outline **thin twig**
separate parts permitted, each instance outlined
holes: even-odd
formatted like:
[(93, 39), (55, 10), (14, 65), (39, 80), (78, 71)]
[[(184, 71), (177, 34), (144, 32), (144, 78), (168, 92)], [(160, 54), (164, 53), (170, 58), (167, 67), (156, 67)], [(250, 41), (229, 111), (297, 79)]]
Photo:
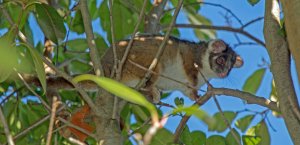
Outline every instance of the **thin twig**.
[[(119, 66), (118, 63), (118, 56), (116, 48), (115, 37), (114, 25), (113, 10), (113, 1), (111, 0), (109, 0), (109, 8), (110, 22), (110, 26), (112, 41), (113, 57), (113, 61), (114, 65), (113, 66), (113, 70), (111, 74), (110, 75), (111, 78), (113, 78), (113, 77), (117, 71), (117, 67)], [(112, 115), (112, 120), (116, 120), (117, 119), (118, 101), (118, 97), (114, 96), (113, 110)], [(121, 77), (116, 77), (119, 78)]]
[(114, 24), (113, 9), (113, 0), (109, 0), (109, 11), (110, 25), (111, 35), (112, 41), (113, 57), (113, 63), (114, 61), (113, 70), (115, 71), (112, 71), (111, 78), (116, 74), (113, 73), (117, 70), (118, 64), (118, 59), (116, 47), (116, 43), (114, 42), (116, 42), (115, 37)]
[(257, 43), (249, 42), (240, 42), (238, 43), (233, 45), (233, 49), (234, 48), (244, 45), (259, 45)]
[[(50, 114), (47, 115), (43, 117), (44, 118), (38, 120), (37, 122), (33, 123), (33, 124), (22, 131), (18, 133), (18, 134), (13, 137), (14, 140), (16, 140), (23, 136), (24, 135), (29, 132), (33, 129), (45, 122), (50, 118)], [(65, 106), (60, 107), (57, 111), (57, 113), (63, 110), (64, 108), (65, 110)]]
[[(213, 3), (209, 2), (194, 2), (192, 3), (184, 4), (183, 7), (194, 5), (198, 5), (200, 4), (212, 6), (221, 8), (223, 9), (232, 15), (242, 27), (243, 25), (243, 23), (242, 22), (237, 15), (236, 15), (228, 8), (220, 4)], [(165, 10), (167, 11), (171, 11), (175, 9), (173, 8), (171, 9)]]
[[(152, 70), (149, 70), (150, 72), (151, 73), (154, 75), (162, 77), (174, 82), (175, 82), (182, 85), (195, 90), (197, 90), (199, 89), (187, 83), (182, 82), (180, 81), (167, 76), (156, 72)], [(132, 64), (141, 69), (147, 71), (148, 69), (145, 67), (129, 59), (127, 61)]]
[(56, 116), (56, 112), (57, 108), (60, 103), (61, 102), (57, 100), (59, 99), (55, 96), (53, 96), (52, 106), (51, 113), (50, 121), (48, 131), (46, 143), (46, 145), (50, 145), (51, 143), (52, 134), (54, 123)]
[(214, 95), (213, 97), (214, 101), (216, 104), (218, 109), (221, 114), (223, 120), (226, 124), (227, 126), (230, 130), (230, 132), (233, 136), (236, 142), (240, 145), (242, 145), (239, 138), (235, 133), (233, 130), (233, 128), (232, 128), (230, 123), (226, 117), (225, 118), (224, 112), (223, 112), (219, 103), (216, 97)]
[(94, 38), (94, 35), (92, 27), (90, 15), (88, 10), (87, 1), (88, 0), (80, 0), (80, 8), (83, 20), (85, 32), (86, 32), (86, 35), (89, 48), (90, 55), (92, 62), (94, 66), (94, 71), (97, 76), (103, 75), (103, 69), (101, 64), (100, 61), (98, 50), (97, 50)]
[(86, 145), (86, 143), (82, 142), (81, 141), (76, 139), (72, 137), (69, 137), (68, 140), (69, 141), (74, 144), (81, 145)]
[(19, 73), (17, 73), (19, 77), (30, 92), (37, 97), (38, 97), (38, 98), (41, 102), (42, 104), (45, 108), (48, 113), (49, 113), (51, 109), (49, 105), (42, 99), (42, 97), (35, 92), (24, 79), (22, 75)]
[[(151, 73), (150, 71), (154, 69), (159, 61), (162, 54), (169, 38), (169, 36), (173, 28), (173, 26), (175, 23), (178, 15), (182, 6), (183, 2), (183, 0), (179, 0), (178, 4), (175, 11), (170, 24), (167, 31), (163, 41), (159, 48), (157, 53), (150, 66), (148, 69), (148, 70), (144, 77), (139, 83), (136, 87), (137, 88), (139, 88), (143, 86), (147, 80), (151, 75)], [(160, 127), (161, 127), (159, 122), (156, 122), (149, 128), (144, 136), (144, 138), (143, 140), (145, 145), (148, 145), (150, 142), (153, 136)]]
[(145, 11), (146, 5), (148, 1), (146, 0), (144, 0), (144, 1), (139, 17), (137, 23), (131, 36), (131, 38), (126, 48), (123, 56), (118, 67), (118, 69), (116, 73), (117, 79), (122, 77), (121, 76), (121, 75), (123, 67), (124, 64), (127, 59), (127, 57), (132, 46), (134, 39), (139, 27), (143, 17)]
[[(179, 141), (180, 136), (184, 128), (184, 127), (189, 119), (190, 119), (191, 116), (187, 115), (185, 115), (181, 120), (175, 131), (174, 135), (174, 139), (173, 141), (174, 143), (178, 143)], [(202, 97), (197, 100), (197, 102), (192, 105), (196, 105), (201, 106), (204, 104), (211, 98), (212, 92), (211, 93), (209, 89)]]
[(24, 88), (24, 86), (19, 87), (18, 89), (16, 89), (8, 95), (3, 99), (1, 100), (0, 105), (1, 105), (12, 96), (17, 92)]
[(241, 27), (241, 29), (243, 29), (248, 26), (256, 22), (264, 19), (264, 17), (260, 17), (256, 18), (248, 22)]
[(151, 76), (151, 72), (150, 71), (154, 69), (158, 63), (162, 54), (164, 50), (168, 40), (171, 32), (175, 23), (180, 10), (182, 5), (183, 0), (180, 0), (172, 18), (171, 22), (168, 27), (165, 35), (163, 41), (159, 47), (159, 48), (155, 56), (146, 73), (143, 78), (138, 84), (135, 88), (139, 89), (139, 88), (143, 87), (148, 80)]
[[(207, 29), (220, 30), (234, 32), (241, 34), (245, 36), (259, 44), (265, 47), (265, 43), (261, 40), (257, 38), (249, 33), (240, 28), (234, 28), (226, 26), (220, 26), (204, 25), (187, 24), (175, 24), (175, 27), (182, 28), (192, 28), (203, 29)], [(165, 26), (164, 29), (166, 28)]]
[[(72, 81), (72, 77), (56, 68), (52, 63), (48, 61), (45, 57), (41, 56), (42, 59), (45, 64), (46, 64), (59, 75), (63, 77), (65, 79), (72, 84), (82, 97), (87, 104), (88, 104), (91, 109), (97, 116), (101, 116), (101, 113), (98, 111), (96, 106), (92, 100), (88, 95), (83, 89), (79, 87), (80, 86)], [(29, 43), (28, 43), (27, 39), (24, 34), (23, 34), (20, 30), (18, 34), (22, 41), (26, 43), (27, 44), (32, 48), (34, 47)], [(9, 21), (10, 25), (14, 26), (15, 25), (11, 18), (9, 14), (7, 13), (6, 17)], [(5, 9), (4, 9), (1, 7), (0, 7), (4, 13), (7, 10)], [(102, 70), (101, 68), (100, 71)], [(88, 34), (90, 34), (89, 32)]]
[(7, 123), (4, 115), (2, 109), (1, 105), (0, 107), (0, 119), (4, 128), (4, 131), (9, 145), (15, 145), (14, 140), (13, 142), (13, 138), (11, 134)]
[(94, 102), (93, 101), (88, 95), (80, 86), (80, 85), (77, 84), (72, 81), (72, 77), (65, 73), (66, 72), (61, 71), (45, 58), (46, 57), (41, 56), (42, 59), (45, 64), (46, 64), (57, 73), (57, 75), (62, 77), (73, 85), (83, 99), (89, 106), (94, 113), (98, 116), (101, 116), (101, 114), (98, 110)]

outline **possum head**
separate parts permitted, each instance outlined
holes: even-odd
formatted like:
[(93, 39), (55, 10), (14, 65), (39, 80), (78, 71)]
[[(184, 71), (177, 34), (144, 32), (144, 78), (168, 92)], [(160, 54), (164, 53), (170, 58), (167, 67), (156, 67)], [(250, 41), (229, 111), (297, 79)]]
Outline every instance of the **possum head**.
[(232, 68), (238, 68), (242, 66), (243, 65), (243, 61), (241, 57), (234, 52), (230, 46), (223, 41), (221, 40), (213, 40), (208, 43), (209, 62), (210, 68), (218, 77), (223, 78), (228, 76)]

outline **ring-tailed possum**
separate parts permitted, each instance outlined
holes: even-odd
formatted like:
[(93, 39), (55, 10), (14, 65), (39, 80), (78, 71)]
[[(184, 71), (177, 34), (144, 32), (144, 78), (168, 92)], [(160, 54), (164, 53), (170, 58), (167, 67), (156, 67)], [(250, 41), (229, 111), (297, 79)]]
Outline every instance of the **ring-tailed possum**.
[[(205, 79), (201, 76), (201, 72), (207, 80), (214, 77), (224, 78), (229, 74), (232, 68), (238, 68), (243, 65), (243, 61), (240, 56), (236, 54), (228, 44), (219, 39), (206, 42), (201, 42), (197, 43), (179, 39), (174, 37), (170, 37), (164, 50), (159, 62), (154, 70), (156, 75), (152, 75), (146, 84), (143, 92), (155, 102), (159, 101), (160, 94), (158, 90), (179, 90), (194, 100), (198, 98), (197, 89), (192, 88), (198, 88), (205, 83)], [(123, 67), (121, 82), (131, 87), (135, 87), (144, 76), (146, 72), (145, 69), (149, 67), (157, 52), (164, 38), (163, 36), (136, 36), (133, 43), (126, 61)], [(104, 68), (105, 74), (107, 77), (111, 73), (113, 66), (113, 50), (109, 48), (102, 58), (102, 64)], [(117, 43), (117, 51), (118, 61), (122, 58), (129, 41), (130, 40), (124, 40)], [(177, 82), (172, 80), (167, 78), (177, 80)], [(162, 77), (167, 76), (169, 78)]]

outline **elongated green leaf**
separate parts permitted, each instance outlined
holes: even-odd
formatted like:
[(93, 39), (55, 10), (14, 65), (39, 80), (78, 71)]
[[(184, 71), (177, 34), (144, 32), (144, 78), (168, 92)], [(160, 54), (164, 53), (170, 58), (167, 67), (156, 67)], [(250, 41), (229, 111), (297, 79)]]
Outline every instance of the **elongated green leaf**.
[[(229, 145), (240, 145), (241, 143), (241, 139), (240, 135), (237, 131), (237, 130), (233, 128), (233, 130), (229, 132), (228, 133), (226, 137), (226, 144)], [(238, 137), (239, 141), (238, 143), (235, 138), (232, 133), (232, 132)]]
[(235, 126), (236, 124), (237, 129), (238, 128), (243, 132), (245, 132), (247, 128), (248, 128), (254, 117), (254, 115), (248, 115), (246, 116), (245, 116), (236, 121)]
[(253, 94), (256, 94), (257, 91), (260, 86), (262, 80), (265, 73), (265, 70), (267, 70), (263, 68), (261, 69), (260, 69), (254, 72), (247, 80), (243, 86), (243, 90), (247, 92), (249, 92)]
[(64, 21), (63, 19), (57, 12), (54, 8), (46, 4), (36, 4), (36, 17), (39, 24), (46, 37), (53, 41), (54, 43), (58, 44), (58, 40), (63, 40), (65, 36), (66, 32), (66, 30), (63, 21)]
[(222, 136), (216, 135), (212, 135), (214, 136), (210, 136), (206, 141), (206, 144), (204, 145), (226, 145), (225, 138)]
[(180, 106), (172, 111), (172, 114), (175, 114), (181, 112), (185, 112), (187, 116), (188, 115), (191, 115), (189, 116), (193, 115), (199, 119), (205, 122), (209, 126), (214, 126), (214, 125), (216, 122), (216, 120), (208, 115), (206, 112), (200, 109), (199, 108), (198, 106), (194, 105), (195, 106), (186, 107)]
[(34, 63), (35, 69), (36, 73), (37, 71), (38, 78), (41, 84), (44, 91), (45, 93), (46, 89), (46, 75), (42, 59), (36, 50), (32, 48), (28, 48), (32, 57)]
[[(214, 131), (221, 132), (225, 131), (228, 127), (224, 119), (223, 118), (222, 114), (219, 112), (215, 114), (214, 114), (213, 118), (216, 120), (218, 120), (218, 124), (217, 122), (214, 126), (208, 126), (210, 131)], [(236, 117), (236, 113), (231, 111), (225, 111), (223, 112), (225, 117), (230, 124), (231, 124), (231, 123), (234, 119)]]
[(152, 117), (153, 120), (154, 118), (154, 121), (158, 121), (158, 115), (156, 111), (155, 107), (152, 103), (148, 102), (146, 98), (141, 94), (135, 90), (121, 83), (109, 78), (103, 77), (98, 77), (94, 75), (86, 74), (85, 75), (81, 75), (74, 78), (73, 81), (75, 82), (79, 82), (85, 80), (89, 80), (94, 81), (98, 85), (106, 90), (119, 97), (130, 102), (146, 107), (150, 112)]

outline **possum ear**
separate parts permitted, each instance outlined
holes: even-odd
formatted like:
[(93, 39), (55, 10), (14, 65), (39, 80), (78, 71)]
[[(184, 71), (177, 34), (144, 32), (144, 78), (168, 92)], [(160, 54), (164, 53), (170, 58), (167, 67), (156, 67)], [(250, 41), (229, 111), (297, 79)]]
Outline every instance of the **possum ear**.
[(233, 66), (235, 68), (239, 68), (243, 66), (243, 61), (241, 57), (240, 56), (236, 56), (236, 60)]
[(217, 39), (218, 40), (213, 40), (209, 42), (209, 48), (211, 52), (216, 53), (220, 53), (224, 51), (225, 49), (226, 51), (226, 47), (227, 47), (224, 41)]

